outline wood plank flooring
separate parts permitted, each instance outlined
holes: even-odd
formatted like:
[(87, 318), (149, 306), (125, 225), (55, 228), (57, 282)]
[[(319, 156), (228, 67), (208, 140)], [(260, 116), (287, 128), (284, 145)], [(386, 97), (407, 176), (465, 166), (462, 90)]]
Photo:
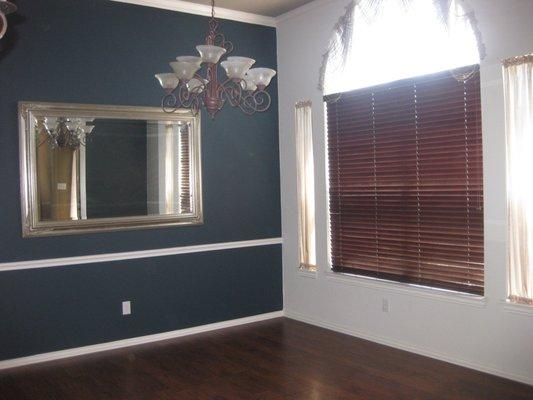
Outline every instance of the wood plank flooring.
[(0, 400), (61, 400), (65, 399), (92, 400), (349, 400), (533, 400), (533, 387), (496, 377), (283, 318), (162, 342), (9, 370), (0, 371)]

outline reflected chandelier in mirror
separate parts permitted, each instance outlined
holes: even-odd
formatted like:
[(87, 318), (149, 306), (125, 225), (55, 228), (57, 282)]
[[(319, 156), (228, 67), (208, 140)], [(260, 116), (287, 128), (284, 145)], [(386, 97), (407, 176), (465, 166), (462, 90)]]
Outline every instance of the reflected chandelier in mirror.
[(91, 123), (95, 120), (86, 118), (44, 117), (39, 121), (37, 121), (37, 134), (44, 133), (45, 139), (37, 145), (39, 147), (46, 143), (47, 143), (54, 148), (67, 148), (76, 149), (83, 145), (85, 146), (87, 138), (95, 127)]
[(19, 103), (20, 132), (21, 185), (23, 236), (40, 236), (168, 226), (202, 224), (202, 214), (200, 156), (200, 117), (187, 110), (179, 110), (170, 116), (157, 108), (107, 106), (46, 103)]

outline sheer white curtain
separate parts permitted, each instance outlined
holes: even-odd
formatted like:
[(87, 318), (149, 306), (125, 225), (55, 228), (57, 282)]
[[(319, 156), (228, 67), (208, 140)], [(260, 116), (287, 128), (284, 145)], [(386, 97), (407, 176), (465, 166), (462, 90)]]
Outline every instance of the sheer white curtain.
[(314, 168), (312, 134), (312, 110), (310, 102), (301, 102), (296, 104), (295, 109), (295, 133), (297, 156), (297, 185), (299, 228), (299, 248), (300, 268), (312, 270), (316, 269), (315, 216), (314, 183)]
[(533, 145), (533, 55), (528, 55), (505, 60), (503, 66), (506, 115), (507, 165), (508, 227), (509, 257), (508, 276), (508, 292), (510, 301), (533, 304)]
[(474, 14), (463, 0), (353, 0), (348, 6), (345, 13), (334, 27), (333, 35), (324, 58), (320, 74), (319, 88), (327, 95), (375, 85), (475, 64), (484, 58), (485, 52)]

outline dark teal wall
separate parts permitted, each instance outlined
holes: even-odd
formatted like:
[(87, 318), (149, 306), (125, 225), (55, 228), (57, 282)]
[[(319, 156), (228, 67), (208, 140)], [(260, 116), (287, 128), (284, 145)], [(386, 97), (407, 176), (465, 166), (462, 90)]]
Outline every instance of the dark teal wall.
[[(161, 92), (152, 74), (169, 70), (167, 63), (178, 54), (192, 54), (205, 35), (208, 18), (103, 0), (18, 0), (19, 12), (12, 21), (0, 53), (0, 254), (0, 262), (39, 259), (276, 237), (280, 236), (280, 206), (277, 99), (276, 78), (269, 89), (274, 101), (269, 112), (249, 117), (228, 106), (213, 121), (202, 117), (202, 163), (205, 225), (200, 226), (28, 239), (21, 238), (18, 151), (17, 103), (21, 100), (151, 106), (159, 105)], [(282, 309), (281, 254), (280, 245), (263, 247), (99, 264), (92, 264), (0, 273), (0, 360), (8, 358), (165, 331)], [(221, 28), (235, 46), (234, 54), (255, 57), (258, 65), (276, 68), (276, 31), (272, 28), (222, 20)], [(133, 316), (120, 316), (120, 301), (133, 299)]]

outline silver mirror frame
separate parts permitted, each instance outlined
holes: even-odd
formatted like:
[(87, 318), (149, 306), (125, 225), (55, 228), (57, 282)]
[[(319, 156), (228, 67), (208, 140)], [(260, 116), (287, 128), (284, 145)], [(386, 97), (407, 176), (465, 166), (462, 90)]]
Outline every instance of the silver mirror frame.
[[(195, 114), (189, 110), (180, 109), (171, 114), (164, 113), (160, 108), (127, 106), (76, 104), (63, 103), (27, 102), (19, 102), (18, 112), (19, 116), (20, 183), (21, 195), (22, 237), (35, 237), (89, 233), (167, 227), (185, 225), (203, 225), (202, 177), (201, 168), (201, 139), (200, 112)], [(38, 215), (36, 165), (36, 158), (34, 142), (34, 136), (31, 131), (31, 118), (47, 116), (66, 116), (90, 118), (139, 119), (161, 121), (184, 121), (191, 124), (191, 165), (193, 184), (193, 212), (186, 215), (157, 215), (126, 217), (100, 218), (82, 220), (60, 221), (40, 221)]]

